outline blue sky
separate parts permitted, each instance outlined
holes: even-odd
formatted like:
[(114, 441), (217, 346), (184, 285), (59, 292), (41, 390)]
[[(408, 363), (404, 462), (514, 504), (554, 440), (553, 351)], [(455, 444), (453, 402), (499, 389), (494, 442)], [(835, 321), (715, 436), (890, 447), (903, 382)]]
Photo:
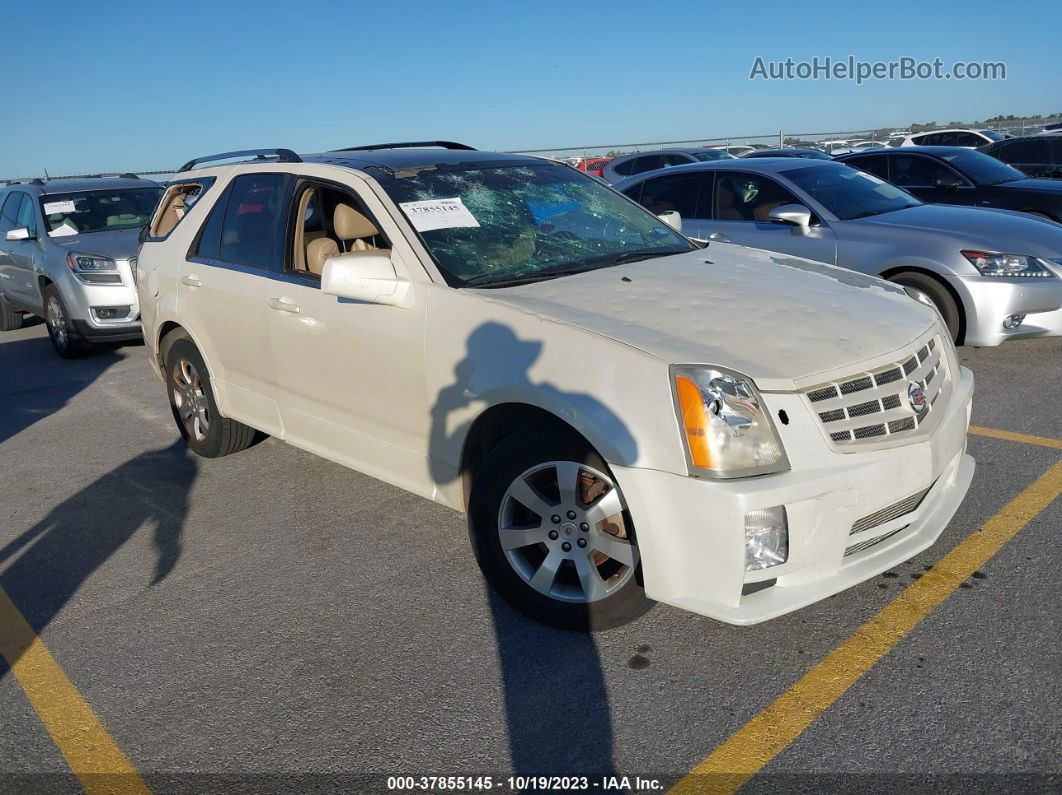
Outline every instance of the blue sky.
[[(449, 137), (487, 150), (602, 144), (791, 131), (808, 132), (1062, 110), (1062, 73), (1057, 37), (1062, 24), (1062, 4), (1056, 0), (1021, 2), (925, 2), (795, 3), (790, 0), (644, 3), (541, 0), (525, 4), (474, 2), (288, 2), (226, 3), (166, 3), (120, 2), (6, 3), (0, 35), (0, 74), (4, 74), (4, 112), (0, 120), (0, 177), (166, 167), (200, 154), (250, 147), (281, 146), (308, 151), (379, 141)], [(779, 82), (749, 81), (753, 61), (849, 56), (864, 60), (1005, 60), (1009, 73), (1006, 81)]]

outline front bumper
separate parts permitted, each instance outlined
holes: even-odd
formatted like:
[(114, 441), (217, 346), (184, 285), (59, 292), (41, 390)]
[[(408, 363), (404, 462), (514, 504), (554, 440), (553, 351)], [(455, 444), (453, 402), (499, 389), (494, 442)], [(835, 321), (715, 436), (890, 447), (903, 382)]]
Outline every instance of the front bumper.
[[(141, 339), (142, 333), (138, 295), (132, 284), (132, 274), (127, 261), (120, 260), (117, 264), (123, 284), (86, 284), (70, 273), (64, 273), (56, 282), (68, 311), (74, 331), (87, 341), (120, 341)], [(117, 306), (128, 307), (128, 311), (118, 318), (101, 320), (93, 309), (101, 307), (113, 307)]]
[[(855, 453), (836, 453), (822, 446), (810, 468), (732, 481), (706, 481), (659, 471), (612, 466), (636, 526), (646, 594), (651, 598), (732, 624), (753, 624), (785, 614), (836, 593), (891, 568), (931, 545), (939, 536), (967, 493), (974, 471), (974, 460), (965, 451), (974, 376), (963, 368), (943, 419), (931, 437), (905, 446)], [(745, 573), (744, 518), (747, 511), (785, 504), (789, 526), (789, 557), (784, 564), (761, 571)], [(857, 520), (929, 488), (915, 510), (853, 535), (850, 531)], [(783, 395), (768, 395), (772, 410), (785, 407), (790, 417), (802, 416), (799, 405)], [(889, 535), (888, 539), (846, 557), (845, 551), (855, 544)], [(773, 579), (776, 584), (743, 596), (746, 586)]]
[[(1062, 336), (1062, 278), (996, 278), (973, 276), (951, 276), (948, 280), (962, 298), (966, 316), (966, 329), (964, 344), (971, 346), (996, 346), (1008, 340), (1044, 336)], [(1026, 314), (1026, 319), (1017, 329), (1003, 329), (1004, 318), (1016, 314)]]

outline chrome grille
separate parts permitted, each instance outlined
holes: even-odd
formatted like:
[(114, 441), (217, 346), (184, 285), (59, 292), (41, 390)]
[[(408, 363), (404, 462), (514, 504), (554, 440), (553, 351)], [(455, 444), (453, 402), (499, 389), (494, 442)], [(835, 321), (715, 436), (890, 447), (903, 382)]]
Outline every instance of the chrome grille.
[(846, 548), (843, 556), (846, 557), (864, 551), (885, 541), (906, 529), (908, 525), (885, 534), (856, 544)]
[(850, 535), (872, 529), (916, 510), (932, 487), (928, 487), (919, 492), (865, 516), (854, 522), (850, 530)]
[[(938, 398), (950, 390), (946, 359), (942, 355), (943, 347), (935, 336), (927, 341), (920, 341), (916, 350), (898, 361), (869, 372), (853, 375), (829, 384), (819, 384), (804, 391), (805, 398), (809, 401), (835, 446), (844, 449), (885, 440), (895, 435), (914, 434), (934, 415)], [(912, 381), (923, 387), (930, 408), (920, 419), (908, 401), (908, 387)]]

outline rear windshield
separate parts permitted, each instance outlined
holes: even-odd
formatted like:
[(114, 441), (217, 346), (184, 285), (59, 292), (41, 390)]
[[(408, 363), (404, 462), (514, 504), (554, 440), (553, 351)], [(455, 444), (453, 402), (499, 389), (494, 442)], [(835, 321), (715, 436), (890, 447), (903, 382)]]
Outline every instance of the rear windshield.
[(566, 166), (545, 163), (482, 167), (454, 166), (430, 167), (374, 176), (403, 211), (452, 286), (489, 286), (517, 279), (535, 280), (613, 265), (635, 258), (646, 258), (694, 250), (692, 244), (648, 212), (597, 181)]
[(49, 236), (54, 237), (77, 235), (96, 232), (138, 228), (147, 223), (153, 213), (161, 191), (160, 187), (145, 187), (43, 195), (40, 201)]

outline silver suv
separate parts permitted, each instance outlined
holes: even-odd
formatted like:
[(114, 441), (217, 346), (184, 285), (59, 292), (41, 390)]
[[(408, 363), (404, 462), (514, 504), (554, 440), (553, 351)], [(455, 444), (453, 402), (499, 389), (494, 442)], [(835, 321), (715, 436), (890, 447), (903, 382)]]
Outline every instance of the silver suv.
[(151, 216), (161, 191), (158, 184), (128, 175), (118, 178), (88, 178), (10, 183), (0, 189), (0, 330), (9, 331), (21, 327), (24, 313), (44, 317), (51, 341), (60, 357), (73, 358), (86, 352), (94, 342), (131, 340), (142, 338), (138, 301), (133, 278), (139, 231)]

